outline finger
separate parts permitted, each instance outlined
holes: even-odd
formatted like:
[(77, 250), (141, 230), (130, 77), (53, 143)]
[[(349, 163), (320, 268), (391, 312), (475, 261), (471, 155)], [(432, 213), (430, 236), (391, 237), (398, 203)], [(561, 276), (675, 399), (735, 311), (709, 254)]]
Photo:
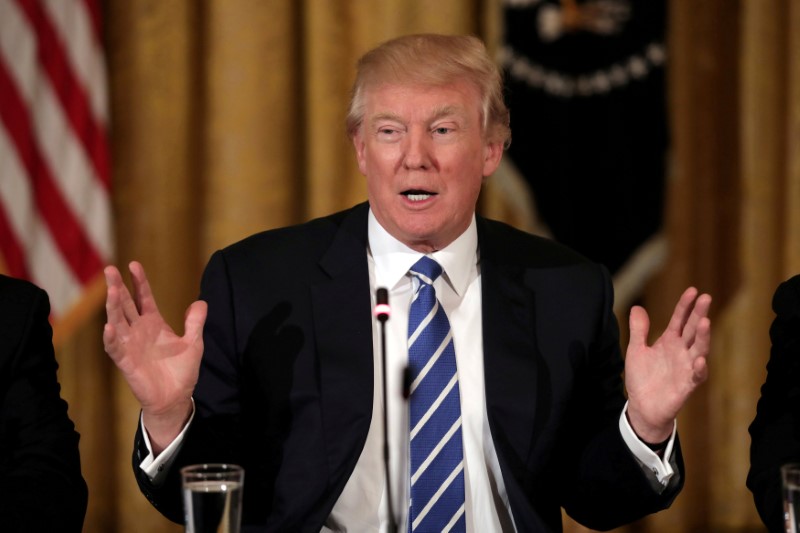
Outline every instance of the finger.
[(110, 324), (115, 325), (127, 322), (122, 311), (120, 303), (119, 290), (116, 286), (111, 286), (107, 289), (106, 306), (107, 322)]
[(703, 317), (700, 321), (697, 328), (697, 332), (695, 336), (693, 345), (691, 347), (691, 353), (693, 357), (706, 357), (710, 351), (711, 331), (711, 325), (708, 317)]
[(113, 266), (109, 266), (104, 269), (105, 276), (108, 287), (108, 297), (113, 293), (112, 288), (116, 291), (118, 298), (116, 305), (118, 306), (122, 315), (128, 324), (132, 323), (139, 318), (139, 313), (127, 287), (123, 282), (121, 274), (117, 268)]
[(688, 320), (697, 294), (697, 289), (693, 287), (689, 287), (684, 291), (676, 305), (666, 331), (680, 337), (684, 327)]
[(129, 265), (129, 269), (131, 273), (133, 281), (134, 295), (136, 306), (141, 314), (158, 313), (158, 308), (154, 298), (152, 292), (149, 282), (143, 267), (138, 261), (132, 261)]
[(633, 306), (630, 312), (629, 319), (629, 347), (634, 348), (642, 347), (646, 346), (650, 324), (649, 317), (645, 309), (640, 306)]
[(694, 385), (698, 385), (705, 382), (708, 376), (708, 372), (707, 359), (704, 357), (699, 357), (695, 359), (692, 366), (693, 372), (692, 380)]
[(117, 268), (113, 265), (109, 265), (104, 268), (104, 275), (107, 287), (107, 298), (112, 288), (119, 290), (124, 284), (122, 280), (121, 274)]
[(116, 328), (112, 325), (108, 323), (104, 325), (103, 335), (104, 351), (116, 362), (118, 357), (117, 351), (118, 345)]
[(104, 268), (104, 273), (107, 285), (110, 286), (116, 284), (122, 283), (121, 279), (121, 275), (119, 271), (114, 265), (109, 265)]
[(122, 282), (120, 272), (114, 267), (110, 266), (103, 270), (106, 278), (107, 287), (106, 306), (107, 322), (113, 326), (121, 327), (129, 325), (122, 308), (121, 297), (121, 291), (126, 290)]
[(191, 342), (195, 342), (202, 339), (203, 328), (207, 315), (207, 302), (200, 300), (191, 304), (187, 310), (185, 318), (185, 328), (184, 339)]
[(711, 303), (711, 297), (707, 294), (702, 294), (697, 299), (694, 304), (691, 314), (682, 332), (682, 336), (687, 347), (691, 347), (695, 342), (696, 337), (699, 325), (704, 318), (707, 318)]

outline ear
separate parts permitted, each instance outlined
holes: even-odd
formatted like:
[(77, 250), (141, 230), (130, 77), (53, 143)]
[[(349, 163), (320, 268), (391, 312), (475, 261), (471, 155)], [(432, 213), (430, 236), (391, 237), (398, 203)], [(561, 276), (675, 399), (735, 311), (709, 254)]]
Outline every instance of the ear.
[(484, 147), (484, 159), (483, 176), (486, 177), (490, 176), (496, 170), (500, 163), (503, 153), (503, 142), (495, 142), (493, 143), (487, 143)]
[(354, 146), (357, 159), (358, 166), (361, 173), (366, 176), (366, 144), (363, 135), (363, 128), (360, 126), (356, 128), (351, 137), (352, 142)]

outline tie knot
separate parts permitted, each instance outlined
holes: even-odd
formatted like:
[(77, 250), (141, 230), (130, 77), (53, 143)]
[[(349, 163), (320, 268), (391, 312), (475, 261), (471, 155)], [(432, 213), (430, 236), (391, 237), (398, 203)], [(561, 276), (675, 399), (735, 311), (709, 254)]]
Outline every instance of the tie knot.
[(421, 282), (430, 285), (442, 274), (442, 267), (434, 260), (426, 256), (422, 256), (410, 269), (412, 275), (420, 279)]

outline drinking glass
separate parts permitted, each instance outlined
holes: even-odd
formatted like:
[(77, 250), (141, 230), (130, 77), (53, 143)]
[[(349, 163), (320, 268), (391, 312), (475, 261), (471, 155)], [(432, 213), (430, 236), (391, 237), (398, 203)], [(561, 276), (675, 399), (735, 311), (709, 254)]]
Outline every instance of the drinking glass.
[(800, 498), (800, 463), (792, 463), (781, 466), (783, 494), (784, 514), (787, 533), (796, 533), (800, 532)]
[(239, 533), (240, 529), (244, 476), (244, 470), (240, 466), (231, 464), (201, 464), (188, 466), (181, 469), (186, 533)]

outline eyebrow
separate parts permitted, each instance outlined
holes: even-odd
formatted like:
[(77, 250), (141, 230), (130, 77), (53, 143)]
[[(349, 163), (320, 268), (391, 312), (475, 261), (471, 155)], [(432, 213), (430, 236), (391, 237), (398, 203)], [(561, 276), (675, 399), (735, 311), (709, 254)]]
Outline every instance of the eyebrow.
[[(442, 118), (452, 116), (463, 114), (461, 107), (453, 105), (444, 105), (434, 110), (429, 121), (433, 122)], [(403, 121), (397, 114), (390, 112), (383, 112), (377, 114), (370, 118), (369, 123), (373, 125), (378, 122), (388, 120), (402, 123)]]
[(374, 125), (375, 123), (383, 121), (387, 121), (402, 122), (399, 117), (399, 116), (393, 113), (385, 112), (387, 113), (380, 113), (371, 117), (369, 121), (370, 125)]

